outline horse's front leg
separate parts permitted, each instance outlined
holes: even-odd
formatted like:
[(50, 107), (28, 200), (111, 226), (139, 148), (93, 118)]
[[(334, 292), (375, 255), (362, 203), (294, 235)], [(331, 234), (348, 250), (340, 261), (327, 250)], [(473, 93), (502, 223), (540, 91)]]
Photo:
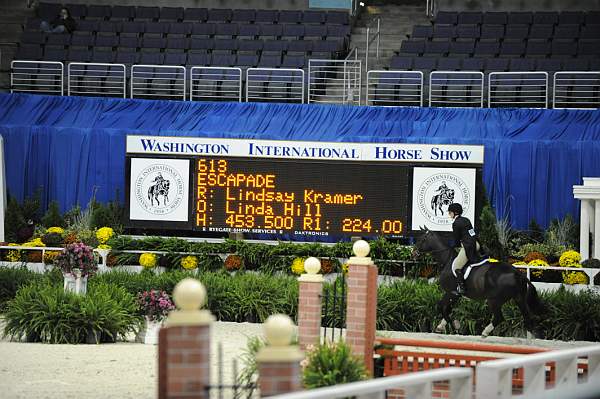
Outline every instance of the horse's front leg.
[(488, 300), (488, 306), (493, 315), (492, 320), (484, 329), (482, 333), (482, 337), (484, 338), (488, 337), (495, 327), (499, 325), (504, 319), (502, 313), (502, 308), (503, 302), (499, 302), (492, 300)]
[(442, 319), (435, 329), (434, 331), (437, 333), (444, 333), (447, 325), (451, 320), (451, 314), (453, 306), (457, 299), (456, 295), (446, 292), (438, 304), (442, 314)]

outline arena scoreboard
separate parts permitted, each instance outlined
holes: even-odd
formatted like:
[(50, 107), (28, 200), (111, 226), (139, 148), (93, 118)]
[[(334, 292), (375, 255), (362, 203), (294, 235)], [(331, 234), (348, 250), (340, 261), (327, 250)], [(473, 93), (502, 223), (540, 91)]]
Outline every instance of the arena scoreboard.
[(345, 236), (406, 236), (423, 225), (442, 232), (450, 227), (445, 208), (452, 202), (461, 202), (468, 213), (474, 213), (476, 187), (483, 161), (483, 146), (471, 146), (373, 143), (337, 143), (197, 138), (193, 137), (127, 136), (127, 183), (129, 227), (187, 230), (210, 233), (276, 234), (305, 240), (314, 236), (341, 238)]

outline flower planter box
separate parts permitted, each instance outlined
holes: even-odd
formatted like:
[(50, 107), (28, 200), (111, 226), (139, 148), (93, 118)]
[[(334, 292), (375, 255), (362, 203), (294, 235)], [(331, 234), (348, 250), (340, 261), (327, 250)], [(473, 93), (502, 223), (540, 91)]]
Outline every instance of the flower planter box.
[(152, 321), (147, 317), (144, 325), (136, 337), (136, 342), (153, 345), (158, 345), (158, 335), (159, 331), (162, 326), (162, 322)]
[(82, 278), (79, 272), (79, 275), (67, 274), (63, 274), (64, 279), (64, 283), (63, 287), (65, 292), (71, 292), (80, 295), (85, 295), (87, 292), (87, 276), (83, 277)]

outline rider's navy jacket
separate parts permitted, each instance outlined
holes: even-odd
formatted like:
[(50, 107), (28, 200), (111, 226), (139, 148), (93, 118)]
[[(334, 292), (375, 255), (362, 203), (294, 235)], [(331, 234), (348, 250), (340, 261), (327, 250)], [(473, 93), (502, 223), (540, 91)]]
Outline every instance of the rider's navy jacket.
[(462, 244), (465, 250), (465, 253), (470, 263), (476, 263), (480, 261), (480, 258), (477, 249), (477, 236), (469, 219), (462, 216), (457, 216), (454, 220), (452, 225), (454, 237), (456, 245)]

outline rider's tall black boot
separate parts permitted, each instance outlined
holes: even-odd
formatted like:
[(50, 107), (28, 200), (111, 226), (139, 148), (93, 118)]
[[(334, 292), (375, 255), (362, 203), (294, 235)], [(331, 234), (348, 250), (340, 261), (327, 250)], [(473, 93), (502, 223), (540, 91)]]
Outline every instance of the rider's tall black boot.
[(464, 271), (461, 269), (456, 269), (455, 271), (457, 279), (457, 293), (462, 295), (463, 294), (464, 294), (466, 290), (465, 286), (464, 275), (463, 276)]

